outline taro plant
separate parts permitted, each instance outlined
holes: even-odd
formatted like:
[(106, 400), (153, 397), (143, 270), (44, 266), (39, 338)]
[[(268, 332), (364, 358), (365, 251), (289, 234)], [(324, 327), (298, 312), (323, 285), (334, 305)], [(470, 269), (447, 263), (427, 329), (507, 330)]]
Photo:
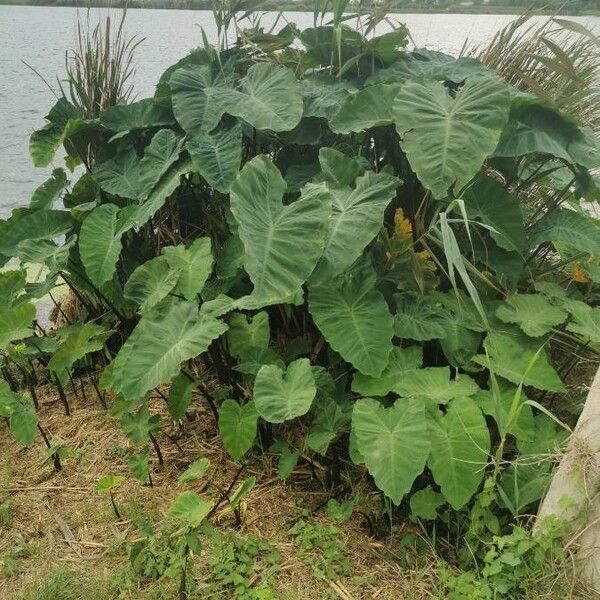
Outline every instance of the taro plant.
[[(33, 288), (12, 271), (0, 317), (0, 345), (8, 354), (21, 339), (32, 340), (50, 355), (46, 366), (60, 385), (64, 372), (85, 363), (102, 372), (98, 386), (112, 394), (112, 410), (136, 448), (130, 464), (141, 481), (150, 481), (149, 447), (157, 451), (158, 416), (151, 413), (147, 398), (157, 394), (167, 402), (171, 419), (181, 423), (190, 405), (200, 397), (214, 417), (227, 451), (238, 462), (255, 446), (283, 448), (281, 472), (289, 475), (296, 462), (317, 455), (337, 481), (343, 456), (370, 473), (377, 488), (396, 506), (408, 499), (415, 515), (432, 518), (444, 503), (457, 510), (470, 505), (486, 479), (497, 485), (503, 461), (531, 452), (536, 440), (555, 437), (557, 426), (543, 403), (566, 389), (563, 381), (572, 353), (597, 355), (600, 342), (600, 308), (595, 306), (600, 278), (600, 234), (588, 208), (599, 195), (600, 143), (594, 133), (546, 99), (517, 89), (476, 59), (408, 47), (410, 36), (402, 25), (379, 36), (374, 31), (378, 15), (347, 24), (342, 6), (330, 24), (325, 17), (303, 32), (290, 26), (266, 34), (258, 27), (242, 32), (234, 16), (221, 22), (241, 33), (233, 44), (223, 31), (220, 45), (195, 49), (162, 74), (153, 97), (109, 107), (90, 120), (63, 96), (49, 112), (47, 126), (32, 135), (31, 154), (47, 163), (63, 143), (71, 166), (82, 161), (86, 170), (72, 185), (59, 167), (31, 203), (0, 223), (0, 257), (46, 265), (47, 279)], [(83, 306), (79, 320), (53, 336), (61, 345), (45, 346), (43, 332), (31, 330), (35, 300), (53, 288), (60, 276)], [(96, 152), (93, 166), (76, 153), (93, 141)], [(504, 491), (505, 505), (518, 515), (527, 507)], [(528, 496), (528, 505), (539, 499), (539, 489)]]

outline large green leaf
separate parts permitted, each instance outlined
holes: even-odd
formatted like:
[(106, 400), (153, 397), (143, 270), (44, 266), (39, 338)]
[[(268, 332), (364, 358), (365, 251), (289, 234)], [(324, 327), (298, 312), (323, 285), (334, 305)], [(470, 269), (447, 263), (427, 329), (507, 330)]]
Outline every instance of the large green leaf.
[(22, 396), (11, 390), (9, 385), (4, 379), (0, 379), (0, 418), (8, 418), (11, 432), (17, 441), (27, 447), (32, 447), (37, 431), (38, 417), (33, 404), (30, 398)]
[(397, 129), (402, 139), (401, 146), (406, 153), (411, 166), (425, 187), (431, 190), (435, 198), (445, 197), (450, 186), (463, 187), (478, 172), (485, 158), (493, 152), (508, 117), (509, 97), (508, 87), (498, 76), (471, 76), (453, 99), (445, 85), (435, 82), (409, 82), (402, 87), (394, 102), (393, 113)]
[(543, 294), (515, 294), (506, 298), (505, 302), (496, 309), (495, 315), (504, 322), (517, 324), (528, 337), (539, 337), (549, 332), (555, 327), (561, 324), (567, 318), (567, 313), (559, 307), (552, 305)]
[(364, 88), (348, 99), (339, 109), (331, 120), (330, 125), (334, 132), (339, 133), (361, 132), (372, 127), (388, 125), (393, 122), (392, 106), (395, 98), (402, 86), (395, 84), (390, 85), (378, 84)]
[(79, 235), (79, 249), (81, 260), (88, 276), (95, 285), (100, 286), (112, 279), (122, 247), (121, 242), (121, 223), (119, 219), (119, 208), (113, 204), (104, 204), (95, 208), (85, 219), (82, 224)]
[(316, 394), (316, 386), (309, 360), (304, 358), (296, 360), (289, 364), (285, 372), (276, 365), (263, 365), (257, 374), (254, 385), (254, 401), (257, 412), (266, 420), (273, 423), (280, 423), (306, 414), (310, 408)]
[(584, 214), (567, 209), (555, 210), (544, 216), (532, 227), (530, 234), (530, 239), (533, 246), (547, 241), (556, 242), (562, 242), (579, 251), (596, 255), (600, 254), (600, 229), (598, 221)]
[(333, 148), (324, 147), (319, 149), (319, 162), (323, 176), (329, 181), (340, 186), (353, 186), (357, 178), (365, 172), (367, 167), (364, 163)]
[(507, 192), (504, 186), (494, 179), (484, 174), (478, 174), (472, 183), (463, 191), (462, 196), (468, 216), (479, 219), (486, 225), (494, 229), (489, 233), (496, 243), (502, 248), (509, 251), (516, 251), (521, 253), (526, 250), (528, 245), (523, 222), (523, 214), (518, 200)]
[(254, 285), (253, 298), (264, 305), (282, 302), (298, 290), (312, 272), (323, 250), (330, 207), (328, 194), (324, 185), (307, 187), (299, 200), (284, 206), (281, 200), (287, 186), (277, 168), (264, 156), (257, 156), (246, 164), (231, 187), (231, 210), (238, 225), (238, 234), (245, 247), (244, 265)]
[(515, 436), (520, 443), (532, 441), (535, 433), (535, 428), (532, 408), (524, 402), (528, 399), (523, 392), (513, 385), (507, 383), (502, 380), (498, 380), (497, 393), (494, 389), (486, 390), (479, 390), (474, 399), (486, 415), (493, 417), (502, 436), (509, 434)]
[(306, 117), (315, 117), (327, 119), (331, 119), (350, 94), (348, 90), (350, 86), (347, 82), (334, 79), (328, 79), (317, 75), (305, 77), (301, 82), (304, 101), (304, 110), (303, 115)]
[(580, 335), (595, 344), (600, 342), (600, 306), (592, 307), (580, 301), (570, 301), (564, 305), (566, 309), (572, 316), (574, 320), (567, 325), (567, 330)]
[(51, 177), (38, 187), (33, 194), (29, 206), (33, 209), (46, 209), (51, 208), (54, 202), (69, 183), (63, 169), (54, 169)]
[(63, 140), (63, 130), (56, 127), (51, 124), (47, 124), (44, 128), (35, 131), (31, 134), (29, 144), (29, 150), (33, 165), (37, 167), (47, 167), (52, 161)]
[(11, 257), (19, 243), (25, 240), (52, 240), (68, 232), (72, 227), (74, 222), (69, 212), (58, 210), (39, 210), (31, 211), (27, 209), (23, 211), (14, 211), (11, 217), (4, 221), (0, 220), (0, 254)]
[(436, 311), (427, 298), (421, 296), (415, 293), (410, 292), (396, 295), (395, 294), (396, 308), (397, 311), (394, 317), (394, 327), (395, 335), (401, 338), (406, 338), (419, 341), (424, 341), (444, 338), (446, 334), (443, 324), (442, 316)]
[(15, 341), (30, 336), (32, 332), (32, 322), (35, 318), (36, 314), (36, 309), (33, 303), (26, 303), (7, 310), (1, 310), (5, 308), (0, 306), (0, 349), (5, 349), (10, 342)]
[(137, 399), (160, 384), (166, 382), (178, 373), (181, 363), (200, 354), (206, 350), (211, 342), (227, 330), (227, 325), (221, 321), (199, 312), (196, 305), (188, 302), (174, 302), (169, 305), (160, 307), (144, 316), (140, 321), (115, 358), (104, 373), (102, 381), (104, 386), (111, 388), (117, 393), (122, 393), (126, 398)]
[(154, 127), (159, 127), (174, 124), (175, 121), (170, 109), (159, 105), (155, 104), (152, 98), (148, 98), (128, 104), (121, 104), (114, 106), (108, 108), (101, 113), (99, 120), (103, 127), (114, 132), (123, 132)]
[(258, 414), (255, 405), (253, 401), (241, 405), (233, 400), (229, 399), (224, 401), (219, 410), (219, 418), (218, 422), (219, 430), (225, 448), (231, 457), (235, 460), (239, 460), (252, 446), (256, 437)]
[(100, 187), (105, 191), (111, 194), (130, 199), (137, 199), (140, 191), (140, 158), (134, 148), (128, 148), (118, 153), (114, 158), (96, 164), (93, 171), (93, 177)]
[(47, 167), (53, 159), (56, 152), (64, 140), (65, 129), (69, 120), (79, 116), (79, 110), (64, 97), (60, 97), (45, 118), (49, 122), (43, 128), (33, 132), (30, 138), (29, 149), (33, 164), (37, 167)]
[(326, 244), (322, 258), (310, 282), (318, 283), (342, 273), (351, 266), (381, 229), (384, 211), (395, 195), (395, 190), (399, 181), (387, 173), (376, 173), (368, 171), (356, 179), (356, 187), (352, 189), (345, 187), (335, 187), (330, 190), (332, 208)]
[(449, 81), (455, 84), (460, 84), (473, 75), (489, 74), (489, 70), (478, 60), (471, 58), (463, 57), (459, 58), (440, 52), (423, 49), (418, 49), (410, 53), (403, 53), (390, 67), (377, 70), (367, 78), (365, 85), (373, 85), (382, 83), (395, 84), (401, 84), (411, 80)]
[(186, 148), (190, 155), (194, 169), (198, 171), (207, 182), (211, 186), (223, 193), (228, 192), (239, 170), (242, 156), (242, 134), (240, 125), (226, 130), (218, 130), (213, 133), (200, 132), (195, 134), (186, 141)]
[(226, 107), (225, 111), (244, 120), (257, 129), (263, 129), (275, 131), (288, 131), (293, 129), (299, 122), (302, 116), (303, 104), (300, 85), (292, 71), (271, 62), (259, 62), (250, 67), (241, 82), (240, 91), (233, 95), (224, 96), (223, 101)]
[(466, 375), (461, 375), (455, 379), (451, 379), (450, 367), (427, 367), (420, 369), (416, 369), (404, 372), (394, 385), (393, 391), (404, 397), (426, 398), (437, 404), (445, 404), (454, 398), (461, 396), (471, 396), (479, 389), (476, 383)]
[(145, 224), (164, 204), (169, 197), (177, 188), (180, 185), (182, 176), (192, 171), (191, 159), (184, 154), (167, 171), (161, 178), (147, 198), (142, 204), (134, 205), (129, 205), (123, 208), (120, 215), (120, 219), (122, 222), (122, 231), (124, 232), (134, 226), (140, 226)]
[(126, 198), (138, 200), (147, 198), (150, 193), (161, 178), (178, 159), (183, 143), (183, 139), (172, 131), (164, 128), (156, 133), (145, 150), (144, 155), (141, 159), (134, 148), (130, 147), (120, 152), (113, 158), (97, 164), (94, 168), (93, 175), (95, 180), (103, 190), (111, 194)]
[(77, 327), (60, 345), (48, 363), (47, 368), (56, 373), (58, 377), (64, 380), (67, 376), (67, 370), (71, 369), (76, 361), (86, 356), (88, 353), (97, 351), (102, 349), (104, 345), (104, 337), (105, 331), (102, 326), (91, 323), (86, 323)]
[(34, 443), (39, 419), (32, 401), (28, 398), (20, 398), (10, 416), (10, 429), (12, 434), (19, 443), (27, 447), (32, 447)]
[(201, 457), (190, 464), (190, 466), (178, 477), (178, 483), (183, 484), (201, 479), (205, 474), (210, 465), (210, 460), (205, 457)]
[(120, 422), (123, 432), (134, 444), (141, 445), (148, 443), (151, 434), (157, 431), (160, 426), (160, 415), (151, 415), (149, 411), (148, 407), (145, 403), (138, 411), (133, 413), (127, 412), (120, 416)]
[(445, 356), (450, 364), (455, 367), (460, 368), (467, 365), (478, 351), (481, 345), (482, 335), (478, 329), (473, 329), (465, 312), (456, 312), (452, 311), (444, 314), (442, 324), (445, 333), (440, 343)]
[(141, 200), (146, 198), (163, 175), (178, 158), (183, 146), (183, 138), (172, 131), (168, 129), (162, 129), (155, 133), (149, 145), (145, 148), (144, 155), (139, 164), (139, 171), (138, 196)]
[(445, 503), (444, 497), (441, 493), (436, 492), (429, 486), (417, 491), (411, 495), (409, 503), (411, 519), (432, 520), (436, 520), (438, 516), (437, 509)]
[(559, 377), (548, 361), (543, 345), (540, 341), (530, 339), (522, 335), (492, 331), (485, 337), (484, 344), (487, 354), (480, 354), (473, 357), (474, 361), (510, 381), (517, 384), (530, 385), (539, 389), (554, 392), (562, 392), (564, 387)]
[(18, 301), (18, 297), (24, 289), (26, 284), (26, 278), (27, 272), (23, 269), (17, 269), (19, 270), (0, 271), (0, 312), (3, 312), (13, 307)]
[(444, 416), (440, 411), (431, 421), (431, 452), (429, 456), (428, 463), (436, 482), (440, 487), (444, 496), (455, 510), (462, 508), (474, 494), (484, 478), (490, 447), (490, 438), (486, 423), (480, 409), (472, 398), (458, 397), (450, 403)]
[(201, 291), (212, 271), (214, 261), (211, 246), (211, 241), (209, 237), (198, 237), (188, 247), (181, 245), (164, 247), (163, 253), (171, 269), (180, 273), (174, 290), (188, 300), (194, 300)]
[(357, 267), (339, 277), (321, 285), (310, 286), (309, 295), (309, 310), (316, 324), (332, 348), (364, 374), (379, 377), (387, 366), (392, 348), (393, 320), (383, 296), (375, 287), (375, 276), (371, 265)]
[(306, 443), (309, 448), (323, 455), (327, 453), (329, 446), (340, 434), (348, 431), (351, 420), (352, 406), (351, 402), (339, 402), (329, 396), (316, 401), (314, 407), (315, 414)]
[(270, 335), (269, 317), (267, 311), (261, 311), (249, 318), (244, 313), (233, 313), (229, 319), (229, 330), (227, 334), (227, 339), (229, 351), (235, 356), (239, 358), (244, 358), (252, 349), (259, 348), (265, 348), (269, 347)]
[(136, 268), (124, 286), (124, 297), (133, 301), (139, 305), (140, 312), (147, 312), (170, 293), (174, 288), (177, 283), (180, 274), (179, 270), (171, 267), (168, 260), (165, 256), (160, 256), (150, 260)]
[(233, 89), (233, 82), (231, 77), (227, 72), (214, 75), (209, 66), (190, 64), (177, 69), (171, 76), (169, 82), (172, 93), (173, 112), (178, 122), (187, 133), (192, 135), (212, 131), (218, 124), (222, 116), (226, 111), (227, 101), (231, 95), (236, 93)]
[(381, 490), (397, 505), (410, 489), (416, 477), (422, 473), (430, 450), (430, 437), (427, 419), (423, 403), (417, 400), (397, 400), (391, 407), (386, 408), (374, 399), (367, 398), (357, 401), (354, 407), (352, 419), (352, 428), (360, 454), (364, 459), (365, 463), (377, 486)]
[(574, 120), (561, 112), (553, 105), (534, 96), (517, 95), (511, 102), (509, 121), (494, 152), (494, 156), (503, 157), (510, 157), (521, 156), (533, 153), (550, 154), (568, 161), (572, 160), (569, 150), (570, 143), (580, 140), (583, 136)]
[(178, 421), (184, 417), (189, 406), (192, 400), (192, 392), (199, 383), (182, 372), (173, 378), (167, 400), (169, 414), (174, 421)]
[(401, 379), (405, 372), (416, 369), (422, 365), (423, 355), (423, 351), (421, 346), (412, 346), (404, 348), (394, 346), (390, 354), (389, 361), (387, 365), (379, 377), (375, 377), (358, 372), (354, 374), (352, 382), (352, 391), (365, 396), (385, 396), (393, 390), (397, 382)]

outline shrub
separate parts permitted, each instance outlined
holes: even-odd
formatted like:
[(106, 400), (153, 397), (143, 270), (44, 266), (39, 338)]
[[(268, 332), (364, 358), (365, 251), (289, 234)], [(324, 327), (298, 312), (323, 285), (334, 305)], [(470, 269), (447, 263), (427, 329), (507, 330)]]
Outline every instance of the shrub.
[[(35, 363), (60, 386), (75, 371), (102, 372), (98, 387), (115, 393), (112, 411), (139, 452), (131, 459), (140, 480), (148, 481), (148, 448), (160, 423), (146, 401), (156, 387), (171, 383), (167, 404), (174, 421), (184, 417), (197, 386), (216, 417), (226, 450), (238, 461), (252, 448), (259, 428), (263, 445), (302, 422), (283, 456), (294, 459), (315, 453), (335, 460), (346, 453), (370, 472), (377, 487), (397, 506), (410, 493), (432, 485), (437, 509), (440, 495), (454, 510), (466, 507), (489, 473), (496, 481), (501, 462), (520, 451), (526, 457), (553, 443), (558, 432), (539, 400), (565, 390), (547, 348), (594, 350), (600, 342), (600, 309), (589, 306), (596, 300), (600, 249), (597, 223), (584, 208), (597, 198), (600, 145), (595, 135), (547, 101), (515, 89), (477, 60), (420, 49), (407, 51), (408, 31), (402, 25), (380, 36), (373, 33), (379, 14), (361, 20), (359, 29), (348, 27), (340, 4), (330, 24), (316, 18), (314, 27), (301, 31), (290, 23), (275, 33), (255, 26), (244, 30), (233, 12), (217, 11), (221, 45), (198, 47), (162, 74), (153, 97), (111, 107), (89, 120), (63, 96), (50, 111), (45, 127), (30, 137), (33, 162), (47, 166), (62, 144), (70, 167), (93, 155), (83, 175), (71, 185), (60, 167), (33, 195), (31, 203), (0, 223), (0, 256), (46, 265), (49, 274), (41, 284), (26, 284), (23, 270), (1, 274), (0, 342), (8, 365)], [(46, 337), (31, 328), (35, 301), (56, 285), (61, 277), (83, 305), (80, 319)], [(37, 422), (34, 408), (6, 384), (0, 409), (22, 441), (31, 445)], [(518, 513), (525, 507), (505, 490), (506, 502)], [(234, 23), (238, 40), (226, 45)], [(221, 385), (216, 390), (207, 383), (215, 376)], [(543, 485), (527, 498), (535, 503)]]

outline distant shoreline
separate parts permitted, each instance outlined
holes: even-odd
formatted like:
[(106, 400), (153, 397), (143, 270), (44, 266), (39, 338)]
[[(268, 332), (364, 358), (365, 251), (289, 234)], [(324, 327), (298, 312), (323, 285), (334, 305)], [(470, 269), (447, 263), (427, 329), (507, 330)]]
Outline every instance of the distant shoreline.
[[(508, 15), (520, 16), (525, 11), (518, 11), (522, 7), (509, 6), (505, 7), (499, 6), (476, 5), (468, 6), (456, 5), (443, 10), (437, 8), (415, 7), (392, 7), (388, 9), (388, 13), (399, 14), (435, 14), (442, 15), (457, 14)], [(71, 7), (76, 8), (111, 8), (118, 9), (122, 7), (109, 0), (97, 0), (89, 2), (80, 2), (76, 0), (0, 0), (0, 5), (5, 6)], [(127, 3), (127, 10), (147, 9), (170, 10), (211, 10), (209, 0), (191, 0), (186, 7), (186, 1), (177, 6), (170, 5), (171, 0), (132, 0)], [(294, 2), (271, 2), (267, 0), (256, 10), (292, 12), (312, 12), (313, 8), (307, 1), (306, 5), (302, 0)], [(540, 10), (535, 12), (533, 16), (592, 17), (600, 17), (600, 11), (561, 12)], [(368, 7), (356, 7), (365, 13), (369, 11)]]

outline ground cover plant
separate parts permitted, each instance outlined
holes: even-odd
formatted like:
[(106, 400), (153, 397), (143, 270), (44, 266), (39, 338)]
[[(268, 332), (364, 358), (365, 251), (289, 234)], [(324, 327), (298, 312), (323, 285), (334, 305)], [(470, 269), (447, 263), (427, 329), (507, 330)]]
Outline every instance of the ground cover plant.
[[(107, 106), (83, 85), (69, 85), (49, 112), (46, 125), (32, 134), (30, 147), (33, 164), (46, 167), (66, 151), (66, 163), (34, 192), (30, 203), (0, 223), (0, 258), (9, 267), (0, 274), (1, 413), (17, 441), (30, 448), (40, 434), (56, 471), (68, 452), (37, 415), (37, 385), (53, 384), (68, 420), (78, 377), (88, 376), (99, 404), (110, 411), (131, 443), (125, 455), (134, 478), (152, 487), (151, 454), (162, 468), (166, 460), (156, 435), (166, 417), (181, 430), (195, 427), (189, 413), (194, 403), (206, 403), (227, 454), (241, 465), (227, 488), (213, 500), (190, 488), (178, 495), (168, 513), (178, 531), (147, 531), (130, 556), (146, 576), (177, 578), (182, 596), (190, 592), (188, 562), (211, 536), (208, 520), (225, 507), (241, 523), (241, 503), (256, 481), (241, 476), (249, 455), (261, 449), (278, 456), (278, 474), (285, 480), (299, 463), (326, 465), (326, 484), (334, 487), (360, 473), (369, 473), (389, 524), (408, 517), (431, 533), (470, 542), (450, 552), (460, 565), (480, 559), (486, 577), (447, 585), (473, 588), (473, 597), (515, 597), (522, 580), (507, 577), (502, 565), (535, 565), (560, 552), (556, 523), (539, 546), (519, 527), (544, 493), (552, 464), (537, 457), (552, 455), (565, 439), (564, 381), (582, 356), (597, 357), (600, 340), (600, 309), (596, 305), (600, 276), (598, 223), (589, 212), (599, 195), (600, 143), (594, 130), (546, 99), (516, 87), (478, 60), (409, 47), (410, 34), (402, 25), (380, 35), (374, 29), (386, 15), (376, 13), (348, 26), (343, 2), (315, 16), (315, 26), (300, 32), (292, 23), (266, 31), (247, 5), (217, 8), (219, 42), (213, 46), (207, 41), (161, 75), (154, 97)], [(63, 326), (48, 331), (35, 320), (35, 301), (66, 286), (80, 308), (73, 316), (56, 304)], [(107, 473), (96, 488), (119, 519), (119, 476)], [(210, 463), (200, 457), (179, 477), (182, 487), (202, 479)], [(27, 283), (24, 264), (44, 265), (45, 279)], [(169, 412), (158, 412), (150, 400), (158, 394)], [(297, 539), (308, 539), (309, 527), (296, 527)], [(230, 547), (259, 548), (230, 541)]]

